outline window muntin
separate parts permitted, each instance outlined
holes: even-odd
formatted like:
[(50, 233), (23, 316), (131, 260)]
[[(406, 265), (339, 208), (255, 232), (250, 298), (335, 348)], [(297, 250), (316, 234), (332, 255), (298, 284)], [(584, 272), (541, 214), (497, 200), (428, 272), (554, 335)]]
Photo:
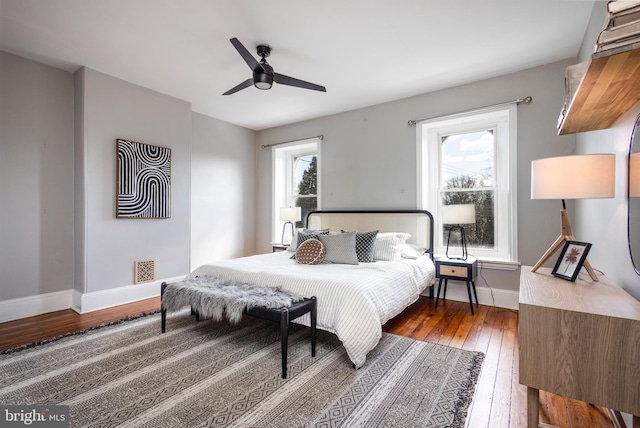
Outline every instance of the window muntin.
[[(467, 244), (470, 248), (494, 248), (495, 226), (494, 218), (495, 208), (495, 146), (494, 129), (486, 129), (475, 131), (441, 136), (440, 187), (440, 205), (474, 204), (476, 213), (475, 223), (464, 225)], [(443, 227), (443, 243), (445, 239), (446, 227)]]

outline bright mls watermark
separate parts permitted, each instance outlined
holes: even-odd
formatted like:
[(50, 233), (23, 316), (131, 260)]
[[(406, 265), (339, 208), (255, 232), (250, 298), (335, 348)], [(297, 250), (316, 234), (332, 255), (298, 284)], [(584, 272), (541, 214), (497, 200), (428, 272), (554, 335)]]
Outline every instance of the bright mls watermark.
[(48, 406), (46, 405), (22, 406), (6, 406), (0, 405), (0, 427), (35, 427), (68, 428), (70, 425), (69, 406), (57, 405)]

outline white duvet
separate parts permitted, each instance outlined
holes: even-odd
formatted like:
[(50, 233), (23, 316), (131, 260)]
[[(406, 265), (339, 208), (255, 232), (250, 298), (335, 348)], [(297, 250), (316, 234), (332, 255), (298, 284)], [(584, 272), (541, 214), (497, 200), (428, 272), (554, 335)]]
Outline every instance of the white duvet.
[[(368, 352), (376, 346), (382, 336), (382, 325), (418, 299), (419, 294), (434, 281), (435, 268), (428, 256), (422, 256), (415, 260), (407, 259), (397, 262), (378, 261), (356, 265), (336, 264), (304, 265), (290, 259), (292, 252), (275, 252), (206, 264), (193, 271), (188, 278), (203, 275), (212, 275), (236, 281), (272, 287), (306, 297), (317, 296), (317, 327), (335, 334), (342, 342), (351, 361), (358, 367), (364, 364)], [(294, 321), (309, 326), (308, 314)]]

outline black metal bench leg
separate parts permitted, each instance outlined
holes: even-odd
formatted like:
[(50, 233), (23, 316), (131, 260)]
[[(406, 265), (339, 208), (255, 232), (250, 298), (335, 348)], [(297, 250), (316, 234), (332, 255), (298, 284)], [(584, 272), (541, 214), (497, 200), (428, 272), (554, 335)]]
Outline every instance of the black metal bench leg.
[(166, 332), (166, 311), (167, 310), (162, 307), (162, 298), (167, 284), (168, 283), (164, 282), (161, 285), (161, 332), (164, 333)]
[(287, 378), (287, 356), (288, 340), (289, 318), (289, 312), (287, 308), (283, 307), (281, 310), (280, 333), (281, 339), (282, 367), (282, 378), (285, 379)]
[(311, 351), (312, 357), (316, 357), (316, 332), (317, 310), (317, 301), (315, 296), (311, 297), (313, 301), (311, 310), (310, 314), (311, 322), (310, 320), (311, 334)]

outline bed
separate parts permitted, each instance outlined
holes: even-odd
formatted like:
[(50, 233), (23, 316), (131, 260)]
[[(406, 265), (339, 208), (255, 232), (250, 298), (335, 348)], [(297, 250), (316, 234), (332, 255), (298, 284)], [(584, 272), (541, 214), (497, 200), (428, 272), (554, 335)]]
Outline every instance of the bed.
[[(292, 258), (294, 251), (275, 252), (210, 263), (195, 269), (187, 278), (212, 276), (229, 280), (270, 287), (306, 297), (316, 296), (317, 300), (317, 327), (337, 335), (355, 367), (361, 367), (365, 363), (367, 353), (374, 348), (382, 337), (382, 325), (416, 301), (428, 286), (432, 296), (435, 279), (435, 268), (433, 262), (433, 217), (428, 211), (404, 210), (400, 211), (315, 211), (308, 214), (306, 221), (307, 229), (314, 231), (330, 231), (331, 235), (341, 235), (377, 231), (375, 261), (355, 264), (336, 263), (302, 264)], [(392, 256), (379, 252), (390, 236), (403, 235), (408, 238), (399, 246), (395, 244)], [(310, 321), (308, 315), (295, 320), (301, 324), (309, 326)]]

